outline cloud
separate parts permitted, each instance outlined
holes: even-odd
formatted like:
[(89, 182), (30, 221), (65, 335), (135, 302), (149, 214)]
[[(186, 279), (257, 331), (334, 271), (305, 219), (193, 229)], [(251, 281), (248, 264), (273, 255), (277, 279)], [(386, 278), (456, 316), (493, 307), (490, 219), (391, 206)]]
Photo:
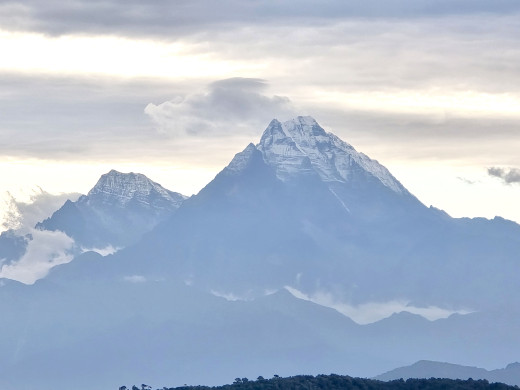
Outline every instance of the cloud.
[(295, 109), (288, 97), (278, 96), (268, 96), (265, 92), (268, 86), (265, 80), (250, 78), (233, 78), (213, 82), (207, 87), (206, 91), (176, 98), (157, 105), (151, 103), (146, 106), (145, 113), (157, 124), (159, 131), (178, 136), (187, 135), (191, 136), (218, 135), (226, 136), (246, 133), (255, 134), (275, 117), (289, 117), (295, 115)]
[(458, 176), (457, 179), (458, 180), (468, 185), (473, 185), (477, 183), (478, 183), (478, 181), (469, 179), (464, 177)]
[(148, 281), (146, 277), (141, 275), (132, 275), (130, 276), (125, 276), (123, 279), (124, 281), (132, 283), (144, 283)]
[(167, 99), (173, 91), (185, 92), (189, 87), (170, 80), (155, 80), (136, 78), (120, 80), (116, 77), (91, 77), (87, 75), (66, 75), (62, 76), (39, 74), (0, 72), (0, 103), (4, 110), (0, 118), (1, 156), (25, 157), (60, 160), (103, 159), (119, 159), (121, 154), (134, 155), (138, 153), (145, 156), (151, 142), (148, 130), (150, 126), (148, 118), (142, 112), (146, 103), (155, 99)]
[(95, 252), (101, 255), (102, 256), (106, 256), (111, 255), (115, 253), (121, 249), (120, 247), (115, 247), (111, 245), (109, 245), (103, 248), (86, 248), (82, 247), (81, 250), (82, 253), (92, 251), (90, 252)]
[(471, 313), (467, 310), (450, 310), (441, 308), (436, 306), (420, 307), (415, 307), (405, 300), (393, 300), (385, 302), (372, 302), (356, 305), (352, 305), (339, 301), (330, 293), (319, 291), (311, 295), (306, 294), (290, 286), (284, 288), (297, 298), (307, 300), (326, 307), (332, 308), (343, 314), (359, 324), (366, 324), (375, 322), (388, 317), (395, 313), (406, 312), (419, 315), (429, 320), (434, 320), (442, 318), (446, 318), (455, 313), (464, 314)]
[(61, 207), (67, 199), (76, 200), (80, 194), (76, 193), (71, 193), (51, 194), (38, 187), (29, 196), (29, 201), (21, 201), (14, 198), (11, 194), (7, 193), (7, 209), (2, 226), (6, 229), (11, 229), (16, 230), (19, 234), (24, 235), (31, 231), (37, 223), (52, 215), (52, 213)]
[(27, 284), (32, 284), (37, 280), (46, 276), (51, 268), (57, 265), (70, 262), (73, 258), (74, 240), (62, 232), (56, 231), (43, 231), (32, 229), (30, 233), (33, 239), (29, 242), (25, 253), (19, 260), (11, 262), (7, 264), (3, 264), (0, 270), (0, 278), (6, 278), (15, 280)]
[(215, 296), (218, 297), (223, 298), (228, 301), (249, 301), (253, 299), (250, 293), (246, 293), (245, 295), (238, 295), (230, 292), (228, 293), (217, 291), (215, 290), (211, 290), (210, 293)]
[[(392, 18), (358, 19), (347, 17), (335, 19), (329, 23), (303, 23), (296, 28), (288, 23), (264, 24), (231, 23), (216, 31), (202, 28), (179, 44), (184, 48), (180, 56), (169, 50), (171, 56), (197, 58), (199, 67), (210, 69), (230, 63), (210, 78), (178, 78), (173, 68), (170, 76), (157, 76), (152, 65), (146, 67), (147, 74), (132, 80), (116, 77), (62, 76), (23, 77), (19, 74), (0, 74), (0, 103), (4, 109), (0, 119), (1, 153), (12, 156), (35, 156), (39, 158), (130, 160), (138, 154), (144, 159), (171, 162), (182, 154), (212, 157), (207, 150), (195, 150), (183, 136), (239, 133), (258, 136), (274, 116), (313, 115), (320, 123), (356, 145), (359, 140), (385, 152), (375, 155), (385, 159), (389, 154), (417, 158), (456, 158), (491, 156), (497, 147), (512, 157), (505, 162), (514, 166), (519, 144), (517, 133), (520, 78), (515, 64), (520, 62), (517, 35), (520, 23), (516, 15), (469, 15), (398, 20)], [(92, 11), (102, 4), (109, 8), (117, 6), (117, 2), (108, 1), (82, 5)], [(241, 76), (222, 84), (210, 84), (202, 91), (203, 86), (214, 79)], [(150, 117), (163, 133), (150, 133)], [(154, 6), (145, 5), (147, 17), (151, 17)], [(236, 148), (243, 148), (243, 142), (254, 142), (257, 138), (241, 141)], [(260, 116), (254, 124), (246, 114)], [(172, 43), (177, 38), (173, 37), (160, 42)], [(270, 84), (279, 96), (268, 92)], [(235, 115), (239, 108), (245, 111), (243, 116)], [(161, 62), (161, 56), (156, 56), (151, 63)], [(24, 3), (29, 7), (40, 7), (36, 3)], [(128, 12), (132, 10), (136, 3), (129, 3)], [(168, 133), (178, 136), (169, 140)], [(269, 78), (269, 84), (259, 77)]]
[(75, 247), (74, 240), (61, 231), (44, 231), (33, 228), (37, 223), (48, 217), (61, 206), (68, 199), (74, 200), (80, 195), (75, 193), (50, 194), (39, 187), (29, 195), (29, 201), (21, 201), (8, 194), (8, 209), (2, 224), (4, 228), (12, 229), (15, 236), (25, 237), (27, 244), (24, 254), (19, 258), (8, 262), (4, 259), (0, 259), (0, 277), (16, 280), (26, 284), (31, 284), (47, 275), (50, 269), (57, 265), (69, 262), (73, 259)]
[(157, 37), (177, 37), (187, 34), (195, 34), (203, 30), (214, 30), (226, 28), (231, 25), (261, 25), (277, 23), (301, 24), (305, 22), (312, 24), (346, 18), (415, 18), (429, 16), (488, 14), (507, 14), (518, 12), (520, 7), (516, 0), (505, 0), (493, 2), (458, 0), (436, 2), (434, 6), (429, 0), (403, 0), (391, 2), (384, 0), (376, 0), (369, 2), (358, 0), (351, 1), (331, 0), (324, 2), (317, 8), (315, 2), (310, 0), (287, 1), (263, 0), (252, 2), (229, 0), (220, 0), (217, 8), (212, 0), (201, 0), (168, 2), (153, 0), (145, 2), (134, 0), (110, 0), (96, 1), (80, 0), (66, 3), (55, 1), (24, 0), (23, 2), (0, 1), (0, 24), (11, 29), (37, 31), (49, 34), (98, 33), (124, 35), (145, 35)]
[(503, 182), (507, 184), (520, 183), (520, 169), (516, 168), (511, 168), (490, 167), (488, 170), (488, 175), (499, 178), (503, 180)]

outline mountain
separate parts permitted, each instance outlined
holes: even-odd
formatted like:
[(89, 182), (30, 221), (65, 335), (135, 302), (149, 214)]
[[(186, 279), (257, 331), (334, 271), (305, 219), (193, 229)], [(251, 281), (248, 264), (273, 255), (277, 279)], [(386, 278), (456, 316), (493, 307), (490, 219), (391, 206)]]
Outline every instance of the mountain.
[(109, 173), (102, 175), (98, 182), (87, 194), (80, 197), (76, 202), (68, 201), (50, 217), (35, 225), (37, 229), (54, 231), (59, 230), (64, 232), (75, 240), (77, 244), (85, 248), (124, 247), (138, 240), (142, 235), (173, 214), (186, 198), (186, 196), (168, 190), (141, 174), (131, 173), (121, 173), (111, 169)]
[(205, 291), (213, 290), (245, 297), (260, 296), (266, 290), (275, 290), (290, 286), (310, 296), (334, 295), (336, 301), (356, 305), (378, 302), (401, 301), (423, 308), (435, 307), (450, 310), (470, 311), (493, 307), (500, 303), (510, 305), (519, 300), (517, 267), (520, 261), (520, 225), (503, 219), (454, 219), (438, 209), (425, 206), (381, 165), (321, 128), (311, 117), (300, 117), (284, 123), (272, 120), (257, 145), (250, 144), (197, 195), (184, 202), (174, 217), (161, 224), (129, 251), (118, 254), (113, 261), (131, 268), (135, 274), (167, 276), (181, 281), (188, 280)]
[(431, 361), (422, 360), (417, 362), (410, 366), (402, 367), (377, 376), (374, 379), (386, 381), (398, 379), (419, 378), (433, 378), (464, 379), (470, 378), (475, 379), (485, 379), (491, 382), (499, 382), (515, 386), (520, 386), (520, 363), (511, 363), (502, 369), (488, 370), (481, 368)]
[[(504, 219), (455, 219), (440, 210), (422, 205), (387, 169), (322, 128), (310, 117), (299, 117), (283, 123), (273, 119), (256, 145), (250, 143), (198, 194), (184, 201), (174, 212), (120, 251), (105, 257), (93, 252), (82, 253), (69, 263), (54, 267), (46, 278), (28, 286), (11, 281), (0, 281), (0, 388), (56, 390), (66, 389), (113, 388), (123, 383), (214, 384), (229, 382), (232, 378), (336, 372), (369, 377), (416, 360), (453, 361), (484, 367), (500, 367), (517, 360), (520, 347), (519, 272), (520, 226)], [(75, 203), (69, 202), (44, 224), (58, 223), (80, 242), (103, 246), (108, 240), (113, 221), (131, 228), (130, 216), (136, 210), (153, 210), (149, 195), (137, 197), (124, 180), (113, 178)], [(366, 325), (358, 323), (367, 313), (374, 316)]]

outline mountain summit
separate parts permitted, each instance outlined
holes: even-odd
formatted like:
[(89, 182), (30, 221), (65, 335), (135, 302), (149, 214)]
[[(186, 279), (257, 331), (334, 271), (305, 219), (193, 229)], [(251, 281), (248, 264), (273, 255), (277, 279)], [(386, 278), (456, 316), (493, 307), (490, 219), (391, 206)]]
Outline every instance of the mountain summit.
[(387, 169), (376, 161), (363, 154), (358, 152), (350, 145), (331, 133), (327, 133), (311, 116), (300, 116), (292, 120), (282, 123), (275, 119), (270, 124), (263, 134), (257, 147), (263, 154), (265, 161), (276, 170), (277, 177), (283, 180), (289, 180), (296, 175), (318, 175), (324, 182), (339, 182), (344, 183), (360, 181), (367, 176), (371, 176), (396, 193), (409, 193), (406, 189), (393, 177)]
[(138, 205), (143, 208), (171, 211), (177, 209), (187, 197), (164, 188), (159, 184), (151, 180), (142, 174), (136, 173), (122, 173), (115, 170), (112, 170), (106, 174), (102, 175), (96, 184), (89, 192), (87, 196), (81, 197), (78, 203), (85, 203), (91, 205), (104, 205), (123, 208), (127, 207), (131, 204)]
[(43, 230), (59, 230), (74, 238), (79, 245), (86, 248), (123, 247), (135, 242), (146, 232), (150, 230), (160, 222), (172, 215), (187, 197), (166, 189), (142, 174), (134, 173), (123, 173), (112, 170), (102, 176), (88, 194), (80, 197), (76, 202), (68, 201), (49, 218), (40, 223), (36, 227)]
[(326, 132), (311, 116), (300, 116), (283, 123), (275, 119), (270, 122), (257, 145), (249, 144), (243, 152), (238, 153), (222, 173), (236, 177), (242, 175), (254, 176), (255, 174), (247, 173), (250, 168), (251, 161), (256, 161), (256, 166), (264, 165), (267, 170), (273, 172), (279, 184), (291, 187), (298, 185), (312, 187), (312, 192), (320, 188), (328, 194), (322, 194), (323, 199), (351, 214), (360, 218), (359, 223), (365, 223), (368, 218), (379, 219), (400, 216), (408, 217), (418, 213), (424, 213), (426, 208), (380, 163), (357, 151), (350, 145), (331, 133)]

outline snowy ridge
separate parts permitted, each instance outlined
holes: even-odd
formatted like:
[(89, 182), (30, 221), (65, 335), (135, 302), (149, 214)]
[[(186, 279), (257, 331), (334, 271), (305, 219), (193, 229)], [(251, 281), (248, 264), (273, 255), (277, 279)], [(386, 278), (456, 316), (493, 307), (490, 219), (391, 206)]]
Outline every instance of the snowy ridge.
[(80, 198), (80, 201), (88, 203), (94, 200), (103, 203), (116, 204), (123, 207), (131, 201), (134, 200), (145, 206), (150, 206), (150, 199), (152, 195), (163, 199), (177, 208), (187, 198), (184, 195), (166, 190), (159, 184), (152, 181), (142, 174), (136, 173), (122, 173), (111, 169), (109, 173), (102, 175), (96, 185), (91, 189), (86, 197)]
[(36, 228), (42, 230), (61, 231), (74, 239), (78, 248), (122, 248), (134, 243), (159, 223), (168, 218), (179, 208), (186, 197), (178, 193), (170, 191), (141, 174), (131, 173), (123, 173), (113, 170), (102, 175), (96, 184), (86, 195), (82, 195), (76, 202), (68, 201), (50, 217), (38, 224)]
[(278, 177), (284, 181), (291, 178), (295, 174), (318, 174), (323, 181), (332, 182), (348, 182), (354, 179), (353, 174), (361, 170), (375, 177), (385, 186), (397, 193), (409, 193), (391, 174), (385, 167), (362, 153), (357, 152), (353, 147), (333, 134), (325, 132), (313, 118), (308, 116), (300, 116), (282, 124), (278, 120), (273, 120), (265, 131), (257, 148), (263, 153), (265, 161), (275, 168)]
[(256, 150), (255, 146), (251, 143), (241, 152), (236, 154), (232, 160), (228, 165), (225, 170), (226, 173), (237, 173), (241, 171), (246, 168)]
[(336, 158), (336, 166), (339, 172), (342, 172), (345, 176), (348, 171), (347, 155), (355, 162), (365, 170), (377, 178), (387, 187), (398, 193), (408, 193), (408, 190), (389, 172), (387, 168), (382, 165), (376, 160), (372, 160), (366, 155), (357, 151), (350, 145), (333, 134), (329, 133), (329, 135), (336, 147), (344, 153), (340, 153)]
[(266, 130), (265, 130), (257, 147), (262, 153), (267, 164), (275, 168), (277, 176), (282, 180), (291, 179), (295, 174), (302, 175), (314, 175), (315, 173), (308, 155), (300, 149), (293, 138), (286, 133), (286, 130), (278, 120), (273, 119)]

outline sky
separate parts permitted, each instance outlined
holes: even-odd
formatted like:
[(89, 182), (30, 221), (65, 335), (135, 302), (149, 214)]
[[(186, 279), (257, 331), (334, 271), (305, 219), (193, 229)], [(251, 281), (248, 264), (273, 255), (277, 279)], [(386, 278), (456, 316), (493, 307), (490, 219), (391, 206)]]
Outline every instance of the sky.
[(112, 169), (142, 173), (171, 190), (190, 195), (198, 192), (250, 142), (256, 143), (272, 118), (286, 120), (298, 115), (312, 115), (320, 125), (387, 167), (421, 202), (444, 210), (454, 217), (503, 217), (520, 222), (520, 4), (517, 0), (377, 0), (373, 1), (247, 0), (152, 0), (145, 2), (134, 0), (0, 1), (0, 212), (5, 213), (3, 229), (13, 226), (12, 205), (18, 206), (19, 220), (32, 222), (47, 217), (66, 197), (88, 192), (102, 174)]

